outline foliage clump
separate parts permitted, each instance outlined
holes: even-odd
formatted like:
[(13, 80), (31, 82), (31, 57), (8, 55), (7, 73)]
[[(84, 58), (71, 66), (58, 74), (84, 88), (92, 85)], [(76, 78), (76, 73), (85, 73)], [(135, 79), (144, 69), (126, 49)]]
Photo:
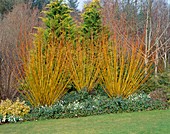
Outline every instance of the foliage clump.
[(140, 89), (149, 94), (152, 94), (153, 97), (156, 98), (167, 100), (170, 102), (170, 73), (168, 70), (162, 73), (157, 74), (157, 76), (152, 75), (145, 83), (141, 85)]
[(21, 120), (22, 119), (24, 115), (28, 114), (30, 110), (30, 107), (26, 105), (24, 101), (23, 102), (19, 102), (21, 101), (17, 98), (18, 99), (14, 102), (13, 102), (10, 100), (9, 99), (5, 100), (1, 100), (0, 107), (0, 115), (2, 115), (2, 122), (6, 122), (7, 121), (12, 122), (16, 122), (18, 118), (19, 119)]
[(82, 15), (83, 20), (82, 29), (82, 33), (88, 37), (89, 39), (92, 35), (92, 37), (99, 36), (97, 35), (101, 32), (102, 28), (101, 10), (100, 2), (97, 0), (93, 1), (88, 5), (85, 5), (85, 10), (83, 14)]
[(47, 37), (48, 37), (50, 33), (55, 33), (56, 35), (56, 37), (61, 38), (62, 34), (63, 35), (68, 39), (72, 39), (75, 38), (75, 25), (73, 19), (70, 14), (72, 12), (70, 8), (69, 8), (67, 4), (63, 3), (63, 0), (57, 0), (47, 5), (46, 10), (47, 11), (43, 11), (45, 15), (44, 19), (43, 17), (42, 19), (46, 26), (46, 31), (45, 33)]
[[(55, 35), (49, 37), (48, 42), (45, 38), (43, 31), (39, 31), (39, 32), (36, 36), (34, 43), (34, 47), (31, 49), (28, 57), (28, 61), (24, 61), (23, 65), (25, 73), (25, 74), (22, 78), (21, 84), (22, 84), (23, 93), (33, 106), (45, 106), (45, 105), (49, 106), (51, 105), (58, 100), (64, 95), (67, 90), (66, 87), (70, 79), (68, 75), (67, 76), (68, 72), (66, 65), (67, 64), (66, 57), (67, 53), (64, 42), (60, 40), (57, 39)], [(47, 48), (43, 49), (45, 45), (46, 47)]]
[(72, 118), (83, 117), (87, 116), (98, 115), (109, 113), (117, 113), (130, 112), (147, 111), (159, 109), (167, 109), (168, 107), (167, 103), (159, 101), (160, 100), (152, 100), (148, 95), (144, 93), (136, 94), (130, 96), (126, 99), (121, 98), (123, 97), (118, 97), (110, 99), (107, 95), (101, 92), (100, 94), (98, 91), (94, 91), (94, 94), (90, 94), (86, 91), (88, 90), (83, 90), (79, 92), (75, 91), (68, 93), (59, 101), (50, 107), (42, 106), (35, 108), (31, 109), (30, 113), (26, 116), (25, 115), (25, 120), (30, 120), (47, 119)]
[(86, 41), (83, 39), (80, 44), (78, 41), (74, 43), (77, 45), (73, 46), (72, 44), (68, 46), (68, 61), (69, 59), (68, 66), (71, 75), (71, 79), (75, 87), (79, 92), (81, 90), (86, 87), (89, 92), (93, 90), (93, 88), (97, 85), (99, 77), (100, 69), (100, 62), (99, 58), (98, 47), (95, 47), (94, 44), (93, 40), (88, 40)]
[(151, 63), (146, 66), (144, 63), (144, 59), (142, 55), (142, 51), (141, 47), (137, 47), (137, 46), (134, 41), (133, 43), (132, 41), (133, 45), (129, 46), (127, 44), (127, 40), (123, 41), (114, 37), (113, 37), (108, 40), (107, 38), (102, 38), (101, 51), (101, 59), (103, 59), (101, 65), (101, 76), (103, 87), (107, 94), (111, 97), (121, 97), (126, 98), (136, 92), (143, 83), (147, 80), (151, 73), (145, 74), (145, 70), (150, 71), (152, 63)]

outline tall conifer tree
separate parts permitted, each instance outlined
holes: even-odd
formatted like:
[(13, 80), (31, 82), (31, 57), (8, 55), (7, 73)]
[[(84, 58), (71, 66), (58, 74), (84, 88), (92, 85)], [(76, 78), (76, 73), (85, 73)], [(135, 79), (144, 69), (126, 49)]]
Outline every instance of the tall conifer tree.
[(74, 36), (75, 28), (75, 24), (70, 14), (71, 13), (71, 9), (66, 5), (68, 4), (63, 3), (63, 0), (57, 0), (47, 5), (47, 10), (45, 11), (44, 12), (46, 16), (43, 18), (42, 19), (46, 26), (46, 32), (47, 36), (51, 32), (56, 34), (56, 37), (60, 38), (61, 35), (64, 35), (68, 40), (68, 38), (72, 38), (73, 40)]
[(93, 0), (89, 5), (85, 5), (85, 12), (82, 14), (83, 20), (84, 21), (82, 25), (82, 30), (83, 34), (88, 36), (88, 37), (92, 36), (94, 37), (98, 35), (98, 32), (99, 34), (102, 28), (101, 13), (101, 8), (99, 0)]

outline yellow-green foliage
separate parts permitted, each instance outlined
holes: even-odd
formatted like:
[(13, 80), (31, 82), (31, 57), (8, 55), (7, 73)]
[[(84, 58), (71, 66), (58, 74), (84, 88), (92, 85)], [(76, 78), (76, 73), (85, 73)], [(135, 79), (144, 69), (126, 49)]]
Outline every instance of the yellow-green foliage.
[(93, 38), (96, 38), (100, 33), (102, 29), (102, 25), (101, 12), (101, 8), (99, 0), (95, 0), (91, 2), (91, 3), (87, 5), (86, 4), (84, 8), (85, 10), (82, 15), (83, 22), (81, 27), (82, 29), (82, 34), (88, 38), (91, 38), (93, 35)]
[(58, 38), (61, 38), (64, 32), (66, 40), (67, 39), (71, 39), (74, 40), (75, 36), (75, 31), (76, 31), (75, 27), (76, 27), (72, 17), (71, 16), (71, 10), (67, 5), (67, 4), (62, 1), (64, 0), (54, 0), (56, 1), (52, 1), (46, 6), (47, 10), (43, 11), (45, 15), (45, 17), (41, 19), (45, 24), (46, 25), (46, 29), (45, 30), (48, 38), (48, 34), (52, 31), (55, 33)]
[(111, 97), (121, 96), (125, 98), (134, 93), (139, 87), (142, 84), (146, 81), (150, 73), (146, 74), (145, 75), (145, 70), (149, 71), (151, 64), (147, 66), (145, 66), (141, 48), (137, 47), (136, 43), (128, 47), (127, 44), (124, 45), (120, 44), (125, 42), (121, 41), (117, 41), (116, 39), (110, 39), (108, 42), (108, 39), (103, 39), (103, 41), (101, 45), (102, 46), (101, 57), (102, 61), (101, 68), (101, 76), (105, 91)]
[(48, 43), (44, 36), (43, 31), (39, 30), (35, 38), (34, 45), (33, 49), (29, 51), (29, 59), (27, 60), (23, 63), (25, 74), (23, 78), (26, 84), (23, 84), (23, 93), (33, 106), (38, 106), (42, 105), (45, 106), (45, 105), (49, 106), (51, 105), (63, 96), (67, 90), (66, 89), (67, 84), (69, 81), (66, 65), (66, 48), (64, 44), (64, 41), (58, 40), (57, 39), (55, 35), (49, 34), (50, 36), (48, 40)]
[(24, 101), (23, 102), (19, 102), (21, 101), (17, 98), (18, 99), (14, 102), (12, 102), (12, 101), (8, 99), (4, 101), (5, 100), (1, 100), (0, 107), (0, 114), (4, 117), (2, 118), (6, 118), (8, 116), (21, 117), (25, 115), (30, 111), (30, 107), (26, 105)]
[(78, 43), (76, 43), (76, 46), (70, 45), (68, 57), (69, 60), (68, 65), (72, 78), (72, 80), (75, 86), (78, 91), (84, 88), (87, 88), (88, 91), (91, 91), (97, 83), (98, 77), (100, 70), (100, 66), (99, 68), (100, 62), (98, 58), (98, 54), (97, 52), (98, 47), (96, 46), (94, 46), (94, 42), (92, 40), (90, 41), (82, 41), (82, 44)]

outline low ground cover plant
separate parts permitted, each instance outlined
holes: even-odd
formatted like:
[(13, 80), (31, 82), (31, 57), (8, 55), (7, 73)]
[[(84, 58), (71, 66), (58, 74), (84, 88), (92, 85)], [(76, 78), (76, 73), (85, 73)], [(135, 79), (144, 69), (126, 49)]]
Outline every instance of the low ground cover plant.
[[(18, 100), (12, 104), (15, 106), (10, 105), (13, 103), (9, 100), (8, 99), (5, 103), (3, 102), (0, 107), (0, 115), (1, 123), (4, 119), (4, 121), (9, 122), (27, 121), (38, 120), (50, 119), (69, 118), (73, 118), (97, 115), (114, 113), (133, 112), (146, 111), (155, 110), (159, 110), (168, 109), (168, 103), (157, 100), (152, 99), (150, 96), (143, 92), (134, 94), (125, 99), (121, 98), (123, 97), (109, 98), (108, 96), (103, 90), (93, 91), (93, 93), (89, 94), (89, 92), (85, 89), (79, 92), (75, 91), (72, 91), (61, 98), (61, 100), (50, 106), (46, 106), (32, 107), (26, 106), (24, 102), (19, 102), (19, 100)], [(10, 112), (15, 111), (15, 114)], [(8, 104), (9, 105), (4, 105), (4, 104)], [(5, 108), (6, 110), (3, 109)]]
[(2, 100), (0, 104), (0, 123), (3, 122), (1, 123), (10, 122), (16, 122), (20, 120), (23, 120), (24, 115), (28, 114), (30, 110), (30, 107), (26, 105), (24, 101), (21, 102), (17, 97), (17, 100), (14, 102), (12, 102), (12, 101), (8, 99), (4, 101)]
[(159, 100), (154, 100), (150, 98), (151, 97), (144, 93), (136, 94), (134, 94), (125, 99), (121, 97), (114, 98), (110, 99), (107, 95), (106, 93), (101, 92), (101, 94), (97, 93), (90, 94), (86, 91), (85, 90), (80, 92), (74, 91), (71, 92), (66, 94), (61, 100), (57, 102), (53, 105), (49, 107), (47, 106), (41, 106), (36, 108), (32, 108), (29, 114), (25, 116), (25, 120), (34, 120), (49, 119), (68, 118), (72, 118), (88, 116), (95, 115), (114, 113), (131, 112), (147, 111), (151, 110), (162, 109), (166, 109), (168, 108), (168, 104)]

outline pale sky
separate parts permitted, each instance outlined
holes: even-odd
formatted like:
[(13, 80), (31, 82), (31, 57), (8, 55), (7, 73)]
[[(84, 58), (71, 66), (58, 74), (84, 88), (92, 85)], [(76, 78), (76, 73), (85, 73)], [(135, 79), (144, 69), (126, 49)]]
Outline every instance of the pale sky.
[[(79, 3), (78, 8), (80, 11), (83, 9), (84, 3), (86, 1), (92, 1), (90, 0), (78, 0)], [(67, 0), (63, 0), (66, 2), (67, 2)]]
[[(81, 10), (83, 9), (84, 1), (87, 1), (85, 0), (78, 0), (79, 2), (79, 4), (78, 9)], [(170, 0), (167, 0), (169, 4), (170, 4)]]
[(84, 3), (85, 0), (78, 0), (79, 2), (79, 4), (78, 9), (81, 10), (82, 10)]
[(79, 4), (78, 9), (81, 10), (83, 9), (84, 1), (87, 1), (85, 0), (78, 0), (79, 2)]

